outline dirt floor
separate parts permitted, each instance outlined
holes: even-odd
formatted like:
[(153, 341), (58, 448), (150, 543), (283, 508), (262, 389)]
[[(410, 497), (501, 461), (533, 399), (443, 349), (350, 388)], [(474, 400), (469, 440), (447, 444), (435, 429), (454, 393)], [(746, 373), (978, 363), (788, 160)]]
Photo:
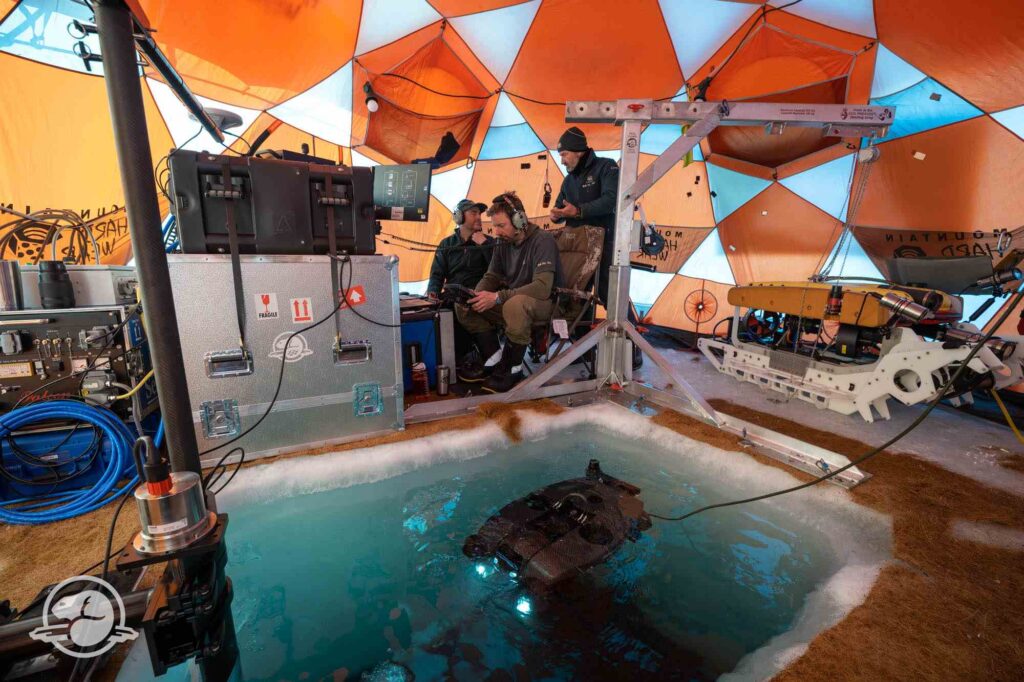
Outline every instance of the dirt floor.
[[(1024, 558), (1020, 551), (1001, 549), (954, 538), (949, 529), (954, 520), (985, 523), (1024, 532), (1024, 499), (997, 491), (908, 455), (882, 453), (861, 466), (875, 477), (851, 491), (855, 501), (892, 516), (895, 561), (884, 569), (865, 602), (836, 626), (818, 636), (801, 658), (775, 679), (784, 680), (1024, 680)], [(85, 517), (43, 527), (0, 527), (0, 596), (24, 605), (44, 586), (80, 570), (101, 558), (114, 504)], [(323, 450), (335, 451), (405, 440), (450, 430), (472, 428), (493, 419), (515, 440), (521, 418), (515, 410), (530, 409), (551, 413), (563, 410), (553, 403), (542, 401), (511, 406), (495, 404), (483, 406), (476, 414), (442, 422), (412, 425), (406, 431), (371, 440)], [(858, 442), (735, 405), (714, 401), (714, 408), (853, 457), (869, 449)], [(786, 470), (803, 480), (810, 477), (742, 449), (737, 438), (677, 413), (662, 411), (653, 421), (688, 436)], [(137, 516), (128, 509), (119, 521), (113, 545), (118, 548), (138, 529)], [(254, 461), (252, 467), (297, 455)]]

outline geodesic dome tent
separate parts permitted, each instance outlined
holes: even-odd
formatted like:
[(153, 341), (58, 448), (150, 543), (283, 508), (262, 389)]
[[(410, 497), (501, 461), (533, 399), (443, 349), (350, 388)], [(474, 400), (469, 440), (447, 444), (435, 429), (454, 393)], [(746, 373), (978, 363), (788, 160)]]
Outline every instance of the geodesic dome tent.
[[(668, 248), (650, 262), (657, 272), (633, 271), (631, 294), (653, 323), (704, 332), (729, 313), (725, 292), (735, 282), (803, 279), (814, 273), (885, 276), (891, 257), (992, 254), (1000, 232), (1024, 226), (1024, 138), (1024, 5), (1016, 0), (803, 0), (767, 3), (738, 0), (331, 0), (234, 0), (130, 0), (130, 5), (193, 91), (208, 105), (233, 110), (243, 118), (239, 136), (248, 143), (269, 132), (264, 147), (297, 149), (305, 142), (315, 155), (353, 164), (404, 162), (432, 155), (444, 133), (452, 133), (459, 149), (433, 176), (430, 222), (426, 225), (386, 223), (379, 249), (401, 256), (400, 276), (411, 290), (428, 275), (431, 245), (452, 229), (451, 210), (464, 195), (485, 201), (506, 188), (518, 190), (530, 213), (543, 223), (545, 183), (557, 192), (563, 171), (552, 151), (564, 124), (565, 100), (629, 98), (684, 99), (702, 94), (711, 99), (894, 105), (897, 120), (871, 163), (858, 163), (865, 140), (823, 137), (814, 129), (794, 128), (773, 136), (758, 128), (719, 128), (643, 198), (644, 211), (666, 236)], [(76, 0), (0, 0), (0, 203), (23, 211), (71, 208), (94, 226), (105, 262), (125, 262), (130, 252), (105, 93), (95, 36), (83, 35), (71, 22), (92, 19), (86, 3)], [(160, 160), (172, 146), (220, 151), (151, 68), (141, 66), (153, 157)], [(652, 125), (643, 133), (641, 169), (682, 133), (678, 126)], [(39, 236), (24, 230), (0, 243), (3, 257), (37, 258)], [(611, 125), (584, 125), (591, 146), (615, 158), (620, 131)], [(364, 102), (367, 83), (378, 97), (380, 109), (370, 114)]]

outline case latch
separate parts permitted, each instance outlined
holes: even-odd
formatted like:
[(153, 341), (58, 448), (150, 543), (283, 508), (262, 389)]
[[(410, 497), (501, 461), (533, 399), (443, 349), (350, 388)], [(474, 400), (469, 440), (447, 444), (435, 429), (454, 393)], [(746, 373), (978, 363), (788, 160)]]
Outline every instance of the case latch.
[(237, 400), (231, 399), (225, 399), (205, 402), (201, 404), (200, 409), (205, 438), (213, 439), (233, 436), (239, 433), (241, 429), (241, 423)]
[(382, 413), (384, 408), (380, 383), (364, 383), (353, 385), (354, 401), (354, 412), (356, 417), (362, 417), (378, 415)]
[(369, 340), (349, 341), (344, 341), (338, 340), (333, 347), (335, 365), (351, 365), (362, 364), (370, 362), (372, 358), (372, 346)]
[(252, 356), (247, 348), (237, 348), (228, 350), (207, 352), (204, 357), (205, 368), (207, 376), (212, 379), (251, 375), (253, 371), (253, 363)]

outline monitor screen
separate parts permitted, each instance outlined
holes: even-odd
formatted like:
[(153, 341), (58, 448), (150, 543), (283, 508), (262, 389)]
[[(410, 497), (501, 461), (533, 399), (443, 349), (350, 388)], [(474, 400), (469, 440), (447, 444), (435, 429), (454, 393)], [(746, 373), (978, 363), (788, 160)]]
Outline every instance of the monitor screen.
[(381, 165), (374, 167), (373, 200), (378, 210), (378, 216), (384, 219), (403, 221), (427, 221), (429, 216), (431, 168), (429, 164), (422, 163), (403, 165)]

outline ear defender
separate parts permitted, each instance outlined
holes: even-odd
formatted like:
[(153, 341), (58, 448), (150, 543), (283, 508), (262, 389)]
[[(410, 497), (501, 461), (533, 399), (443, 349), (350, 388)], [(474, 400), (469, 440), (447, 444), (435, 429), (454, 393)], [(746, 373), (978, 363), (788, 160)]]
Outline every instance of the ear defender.
[(518, 199), (514, 193), (506, 193), (500, 194), (500, 198), (511, 210), (511, 214), (510, 218), (513, 225), (518, 232), (526, 229), (529, 223), (529, 219), (524, 210), (518, 209), (512, 198)]

